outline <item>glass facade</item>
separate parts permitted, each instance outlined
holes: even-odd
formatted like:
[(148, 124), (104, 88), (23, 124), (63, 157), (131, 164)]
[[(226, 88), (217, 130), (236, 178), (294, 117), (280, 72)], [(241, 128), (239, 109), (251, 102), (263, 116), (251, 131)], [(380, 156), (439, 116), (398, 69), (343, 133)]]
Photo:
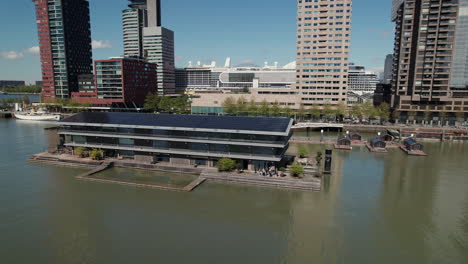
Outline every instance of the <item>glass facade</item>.
[[(452, 89), (468, 89), (468, 0), (459, 0), (459, 8), (454, 47), (454, 54), (452, 66), (452, 74), (451, 78), (450, 85)], [(468, 97), (468, 93), (464, 96)]]
[(242, 160), (281, 161), (284, 154), (288, 146), (290, 136), (280, 136), (264, 134), (255, 134), (220, 132), (219, 131), (207, 132), (184, 130), (126, 128), (114, 127), (86, 126), (79, 125), (75, 126), (63, 126), (58, 134), (63, 135), (65, 146), (74, 147), (78, 147), (101, 148), (107, 150), (114, 151), (112, 153), (124, 155), (120, 153), (120, 150), (125, 151), (145, 152), (171, 155), (185, 155), (188, 157), (208, 157), (216, 159), (226, 157)]

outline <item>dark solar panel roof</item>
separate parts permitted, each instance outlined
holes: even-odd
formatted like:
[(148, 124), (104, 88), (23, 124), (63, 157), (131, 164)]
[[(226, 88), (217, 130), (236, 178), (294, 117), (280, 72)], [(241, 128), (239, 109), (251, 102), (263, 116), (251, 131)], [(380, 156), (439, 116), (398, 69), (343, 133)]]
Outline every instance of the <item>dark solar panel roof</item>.
[(78, 114), (67, 118), (61, 121), (67, 123), (83, 123), (106, 124), (141, 126), (179, 127), (184, 128), (214, 129), (233, 130), (260, 131), (269, 132), (287, 132), (291, 119), (287, 118), (248, 117), (216, 116), (179, 115), (155, 114), (129, 113), (94, 112), (82, 112)]
[(407, 143), (411, 145), (418, 143), (412, 138), (408, 138), (403, 141)]

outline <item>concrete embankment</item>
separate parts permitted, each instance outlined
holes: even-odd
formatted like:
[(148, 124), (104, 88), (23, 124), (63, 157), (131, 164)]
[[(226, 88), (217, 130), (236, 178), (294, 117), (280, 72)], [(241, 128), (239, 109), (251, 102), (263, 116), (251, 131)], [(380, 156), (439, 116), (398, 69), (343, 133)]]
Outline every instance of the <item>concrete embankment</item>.
[(298, 179), (290, 179), (270, 177), (265, 177), (249, 175), (241, 175), (229, 174), (210, 172), (204, 172), (200, 175), (208, 180), (210, 180), (231, 183), (233, 183), (271, 187), (286, 189), (291, 189), (309, 191), (321, 191), (321, 179), (316, 179), (309, 181)]
[[(77, 179), (105, 183), (112, 183), (130, 186), (150, 188), (175, 191), (190, 192), (207, 180), (219, 181), (223, 182), (271, 187), (277, 188), (307, 191), (321, 191), (321, 179), (313, 178), (307, 180), (258, 176), (246, 173), (241, 175), (224, 173), (217, 172), (215, 169), (207, 169), (166, 165), (162, 164), (147, 164), (128, 161), (113, 160), (103, 161), (94, 161), (87, 159), (82, 159), (66, 155), (57, 155), (45, 153), (41, 153), (33, 156), (29, 161), (39, 162), (54, 165), (73, 167), (86, 167), (92, 170), (78, 176)], [(98, 174), (112, 167), (117, 167), (138, 169), (171, 172), (183, 173), (200, 176), (185, 186), (181, 186), (153, 183), (143, 183), (125, 179), (115, 179), (98, 177)]]

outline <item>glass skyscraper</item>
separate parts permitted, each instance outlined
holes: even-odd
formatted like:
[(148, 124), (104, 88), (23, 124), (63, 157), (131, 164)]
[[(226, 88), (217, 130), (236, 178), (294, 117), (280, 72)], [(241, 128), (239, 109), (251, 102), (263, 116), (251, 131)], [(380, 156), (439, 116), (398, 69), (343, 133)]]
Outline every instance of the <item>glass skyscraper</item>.
[(65, 99), (70, 98), (72, 92), (78, 92), (79, 88), (78, 80), (78, 76), (82, 74), (92, 74), (92, 60), (90, 23), (89, 4), (87, 0), (33, 0), (36, 4), (36, 12), (42, 69), (43, 89), (42, 94), (44, 101), (53, 101), (57, 98)]

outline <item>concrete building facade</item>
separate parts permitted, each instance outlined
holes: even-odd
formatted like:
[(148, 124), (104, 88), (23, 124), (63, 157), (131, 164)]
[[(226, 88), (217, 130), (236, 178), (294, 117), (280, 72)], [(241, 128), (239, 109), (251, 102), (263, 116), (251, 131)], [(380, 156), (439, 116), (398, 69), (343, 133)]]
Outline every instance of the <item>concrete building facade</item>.
[(123, 10), (122, 14), (124, 42), (124, 54), (128, 57), (139, 57), (144, 58), (149, 62), (158, 64), (158, 85), (160, 94), (173, 94), (176, 92), (175, 87), (175, 70), (174, 47), (174, 32), (166, 28), (162, 27), (161, 20), (161, 0), (130, 0), (130, 4), (128, 9)]
[(414, 112), (421, 115), (425, 112), (430, 112), (433, 117), (438, 117), (442, 111), (452, 116), (468, 112), (468, 0), (441, 1), (419, 0), (394, 0), (393, 20), (396, 24), (396, 28), (392, 88), (392, 105), (396, 111), (405, 113)]
[(367, 71), (364, 66), (360, 66), (352, 64), (349, 66), (348, 81), (348, 91), (360, 95), (368, 94), (372, 94), (375, 92), (378, 81), (377, 75), (375, 72)]
[(348, 82), (348, 62), (350, 46), (351, 34), (352, 0), (298, 0), (297, 11), (297, 77), (296, 85), (301, 97), (301, 102), (306, 106), (332, 104), (346, 103)]
[(65, 99), (70, 98), (72, 92), (78, 92), (79, 88), (78, 83), (78, 76), (82, 74), (92, 74), (92, 61), (91, 42), (90, 19), (89, 4), (87, 0), (33, 0), (36, 5), (36, 14), (38, 30), (43, 83), (42, 96), (45, 101), (53, 101), (57, 98)]
[(25, 86), (25, 81), (21, 81), (5, 80), (0, 80), (0, 88), (5, 88), (21, 86)]
[(247, 91), (251, 89), (260, 88), (278, 89), (295, 89), (295, 64), (291, 63), (283, 67), (279, 67), (278, 65), (272, 66), (265, 65), (264, 67), (216, 67), (214, 61), (211, 65), (205, 65), (191, 66), (181, 69), (177, 69), (177, 76), (176, 83), (178, 88), (190, 92), (196, 92), (215, 91), (232, 92)]

